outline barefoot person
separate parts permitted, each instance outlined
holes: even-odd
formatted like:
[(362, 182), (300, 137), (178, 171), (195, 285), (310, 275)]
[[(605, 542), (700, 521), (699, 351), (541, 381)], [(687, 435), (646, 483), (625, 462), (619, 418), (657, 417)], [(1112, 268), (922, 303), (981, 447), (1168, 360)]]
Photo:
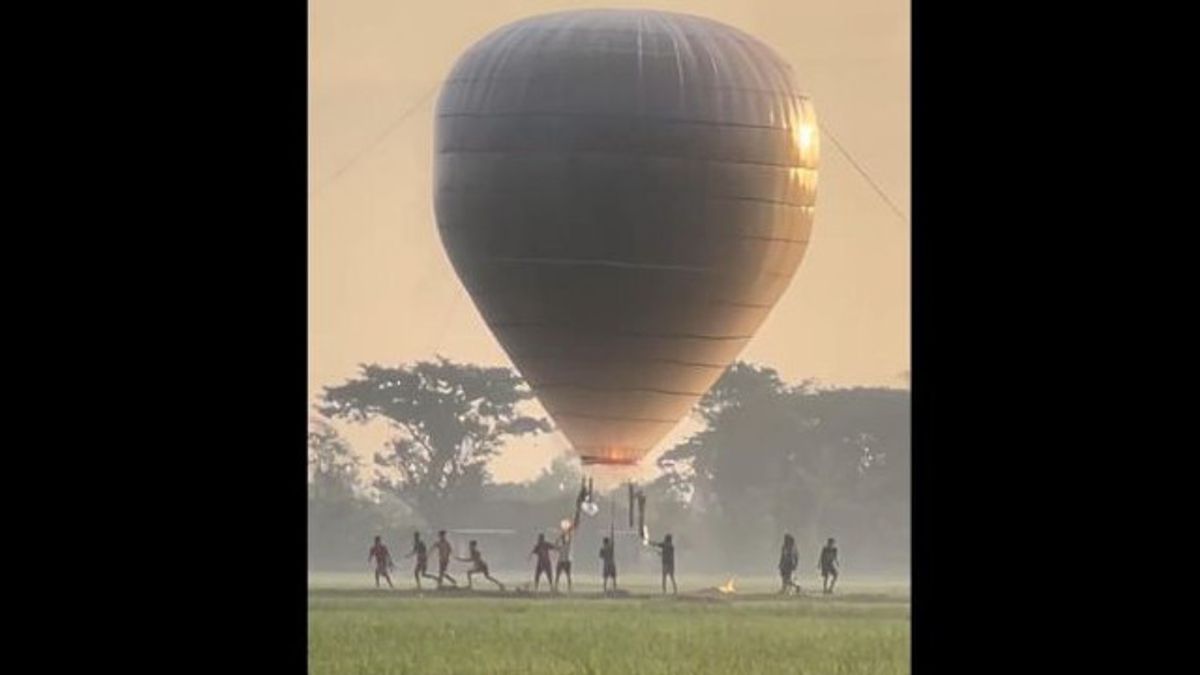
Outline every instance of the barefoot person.
[(553, 586), (551, 571), (551, 564), (550, 553), (555, 547), (545, 540), (544, 534), (539, 533), (536, 544), (530, 554), (530, 558), (536, 556), (536, 564), (534, 586), (534, 591), (538, 590), (540, 579), (543, 573), (547, 580), (548, 586)]
[(572, 543), (573, 527), (567, 527), (562, 529), (557, 539), (555, 547), (558, 553), (558, 556), (553, 584), (553, 589), (557, 592), (559, 589), (559, 584), (560, 576), (565, 572), (568, 584), (568, 593), (572, 592), (571, 561), (571, 547)]
[(457, 587), (457, 581), (449, 574), (447, 570), (452, 554), (452, 547), (446, 538), (446, 531), (441, 529), (438, 533), (438, 538), (434, 545), (434, 547), (438, 555), (439, 570), (437, 580), (439, 589), (443, 587), (443, 580), (449, 580), (451, 584)]
[(475, 540), (469, 541), (469, 557), (465, 558), (458, 558), (460, 561), (473, 563), (473, 567), (467, 571), (468, 589), (473, 588), (473, 575), (478, 573), (497, 585), (502, 592), (506, 589), (502, 583), (490, 576), (488, 566), (482, 557)]
[(603, 563), (602, 568), (603, 588), (604, 592), (608, 592), (608, 580), (612, 578), (612, 590), (617, 590), (617, 572), (615, 560), (615, 547), (613, 541), (608, 537), (604, 537), (600, 554)]
[(791, 534), (785, 534), (781, 551), (779, 563), (779, 570), (782, 582), (782, 587), (780, 593), (786, 595), (790, 590), (800, 593), (800, 587), (793, 579), (795, 571), (798, 567), (798, 550), (794, 538)]
[(369, 551), (368, 562), (375, 560), (375, 582), (378, 589), (379, 585), (381, 575), (387, 582), (390, 588), (394, 588), (390, 578), (389, 571), (394, 565), (387, 547), (382, 542), (380, 536), (376, 536), (374, 540), (374, 544)]
[(421, 590), (421, 576), (431, 580), (438, 581), (438, 578), (427, 573), (427, 559), (428, 557), (426, 545), (420, 538), (419, 532), (414, 531), (413, 536), (413, 548), (405, 557), (416, 557), (413, 573), (417, 588)]
[(819, 566), (823, 579), (823, 593), (828, 594), (832, 593), (838, 577), (838, 552), (833, 538), (829, 538), (825, 546), (820, 553)]
[(662, 562), (662, 591), (665, 595), (666, 589), (666, 581), (669, 575), (672, 584), (673, 594), (677, 594), (677, 588), (675, 578), (675, 571), (674, 567), (675, 559), (674, 555), (675, 551), (671, 534), (666, 534), (662, 542), (648, 542), (650, 546), (657, 548), (661, 556)]

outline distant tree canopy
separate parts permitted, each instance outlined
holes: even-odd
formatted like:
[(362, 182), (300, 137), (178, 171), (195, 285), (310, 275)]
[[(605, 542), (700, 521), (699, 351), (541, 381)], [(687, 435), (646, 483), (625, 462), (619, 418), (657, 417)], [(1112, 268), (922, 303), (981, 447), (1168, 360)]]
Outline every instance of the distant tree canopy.
[(533, 393), (512, 369), (455, 363), (440, 357), (435, 362), (423, 361), (401, 367), (361, 366), (360, 376), (339, 386), (325, 388), (317, 409), (326, 416), (362, 423), (375, 419), (387, 420), (398, 433), (389, 441), (386, 452), (375, 455), (376, 464), (393, 469), (398, 478), (380, 480), (377, 487), (394, 493), (426, 516), (452, 501), (477, 501), (488, 478), (487, 462), (510, 437), (544, 433), (553, 428), (546, 419), (526, 415), (519, 410), (520, 404), (533, 398)]
[(358, 473), (361, 463), (350, 447), (332, 426), (322, 419), (310, 419), (310, 426), (308, 434), (308, 460), (311, 497), (315, 499), (333, 502), (354, 497), (358, 481)]
[(506, 483), (489, 486), (486, 491), (487, 499), (517, 499), (532, 502), (540, 502), (562, 497), (565, 493), (570, 499), (578, 492), (582, 472), (576, 460), (563, 455), (553, 459), (549, 467), (543, 468), (537, 477), (521, 483)]
[(308, 438), (309, 488), (308, 511), (308, 535), (310, 564), (320, 568), (334, 568), (361, 561), (363, 542), (384, 531), (406, 526), (413, 521), (412, 514), (401, 504), (385, 499), (381, 502), (370, 500), (364, 493), (360, 474), (361, 462), (350, 446), (327, 421), (314, 417), (310, 422)]
[(815, 541), (836, 531), (873, 532), (879, 537), (907, 536), (910, 463), (909, 415), (910, 397), (906, 390), (876, 388), (818, 389), (809, 381), (787, 386), (774, 370), (737, 362), (700, 401), (698, 411), (707, 423), (706, 428), (665, 453), (658, 462), (674, 494), (690, 497), (690, 510), (702, 513), (722, 541), (721, 549), (737, 553), (737, 542), (756, 538), (771, 540), (790, 530), (804, 541)]

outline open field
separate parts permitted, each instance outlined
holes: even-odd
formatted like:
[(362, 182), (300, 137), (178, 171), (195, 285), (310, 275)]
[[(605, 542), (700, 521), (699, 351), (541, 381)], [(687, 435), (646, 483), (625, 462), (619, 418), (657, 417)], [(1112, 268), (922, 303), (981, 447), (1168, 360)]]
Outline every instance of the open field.
[[(311, 574), (309, 584), (309, 657), (311, 673), (421, 673), (436, 674), (511, 673), (741, 673), (888, 674), (909, 672), (909, 601), (907, 583), (888, 580), (849, 582), (834, 596), (813, 595), (813, 578), (800, 579), (809, 595), (785, 599), (774, 594), (777, 581), (767, 578), (737, 580), (734, 595), (723, 595), (710, 589), (726, 581), (715, 577), (681, 576), (679, 597), (661, 597), (656, 577), (636, 576), (621, 581), (626, 597), (603, 597), (590, 575), (575, 585), (574, 595), (531, 594), (511, 589), (501, 595), (485, 581), (473, 591), (412, 591), (412, 580), (397, 569), (397, 590), (374, 590), (372, 574)], [(495, 573), (506, 584), (517, 581), (515, 574)]]

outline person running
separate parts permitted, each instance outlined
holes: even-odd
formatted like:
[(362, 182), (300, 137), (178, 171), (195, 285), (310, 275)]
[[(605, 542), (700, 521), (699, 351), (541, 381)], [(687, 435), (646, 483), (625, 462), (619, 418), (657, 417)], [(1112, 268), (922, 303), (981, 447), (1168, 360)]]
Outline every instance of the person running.
[(600, 553), (600, 557), (603, 562), (602, 572), (603, 582), (603, 591), (608, 592), (608, 580), (612, 578), (612, 590), (617, 590), (617, 572), (615, 560), (615, 545), (609, 537), (604, 537)]
[(428, 557), (426, 545), (420, 538), (419, 532), (414, 531), (413, 536), (413, 548), (405, 557), (416, 557), (413, 573), (418, 590), (421, 590), (421, 576), (431, 580), (438, 581), (438, 578), (427, 573), (427, 559)]
[(543, 533), (539, 533), (535, 546), (531, 552), (530, 557), (536, 556), (537, 561), (535, 570), (534, 591), (538, 590), (540, 579), (543, 573), (547, 580), (548, 586), (553, 586), (551, 571), (551, 564), (550, 553), (555, 547), (546, 541)]
[(447, 572), (453, 549), (451, 545), (446, 538), (446, 531), (441, 529), (438, 533), (438, 538), (434, 545), (434, 547), (438, 554), (439, 570), (437, 580), (439, 589), (443, 588), (443, 580), (449, 580), (451, 584), (457, 587), (457, 581)]
[(780, 593), (785, 595), (791, 590), (800, 593), (800, 587), (792, 578), (798, 566), (798, 551), (793, 535), (785, 533), (779, 561), (779, 570), (782, 582), (782, 587)]
[(387, 582), (390, 588), (394, 588), (388, 570), (394, 566), (390, 553), (387, 548), (382, 542), (380, 536), (374, 537), (374, 544), (369, 551), (368, 560), (369, 564), (373, 558), (375, 561), (375, 581), (377, 588), (380, 586), (380, 577), (382, 576)]
[(572, 592), (571, 561), (571, 550), (573, 535), (573, 528), (564, 528), (559, 535), (555, 547), (558, 553), (558, 556), (553, 583), (553, 588), (556, 593), (559, 589), (559, 584), (560, 576), (565, 572), (568, 583), (568, 593)]
[(479, 573), (497, 585), (502, 592), (506, 589), (502, 583), (490, 576), (488, 567), (477, 547), (477, 543), (474, 539), (469, 542), (469, 557), (465, 558), (456, 558), (462, 562), (473, 562), (473, 567), (467, 571), (468, 589), (473, 588), (473, 575)]
[(818, 566), (821, 572), (823, 579), (823, 594), (832, 594), (838, 577), (838, 552), (833, 538), (828, 538), (826, 546), (821, 550)]
[(658, 549), (660, 553), (662, 561), (662, 591), (665, 595), (666, 589), (666, 581), (669, 575), (672, 583), (673, 594), (677, 594), (677, 590), (674, 567), (675, 559), (674, 555), (675, 551), (671, 534), (666, 534), (664, 538), (663, 542), (648, 542), (649, 545)]

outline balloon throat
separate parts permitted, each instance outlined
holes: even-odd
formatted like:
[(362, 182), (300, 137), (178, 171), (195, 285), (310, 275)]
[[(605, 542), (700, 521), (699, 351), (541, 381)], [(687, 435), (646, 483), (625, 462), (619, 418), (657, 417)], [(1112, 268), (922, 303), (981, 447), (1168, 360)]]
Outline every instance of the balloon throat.
[(633, 458), (627, 458), (590, 455), (580, 456), (581, 464), (586, 466), (599, 465), (633, 466), (637, 464), (637, 460)]

